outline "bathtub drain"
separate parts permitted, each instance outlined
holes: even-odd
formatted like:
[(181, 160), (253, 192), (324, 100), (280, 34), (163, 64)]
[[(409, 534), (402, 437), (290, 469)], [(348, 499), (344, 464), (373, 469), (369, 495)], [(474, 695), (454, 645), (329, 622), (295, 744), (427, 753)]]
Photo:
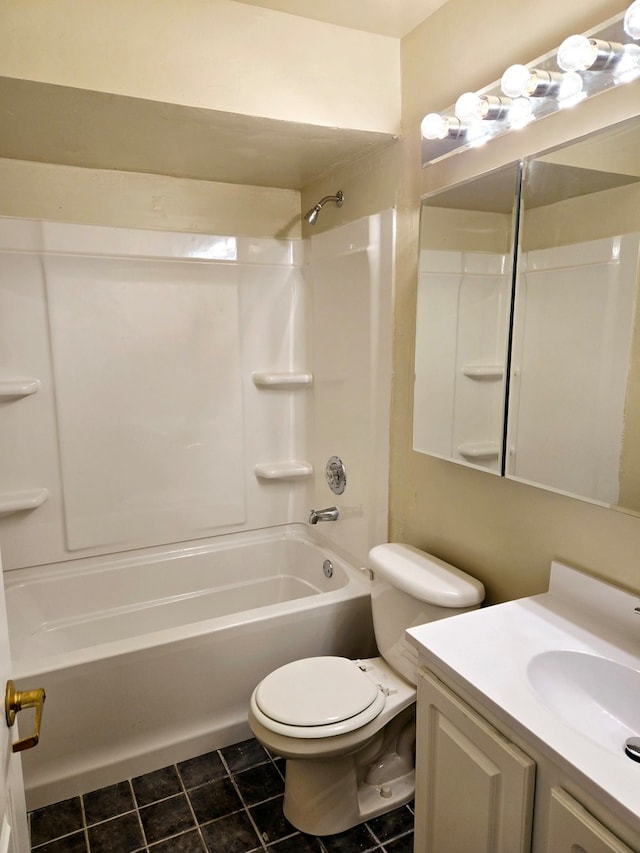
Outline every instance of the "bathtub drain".
[(332, 562), (328, 559), (326, 559), (323, 564), (323, 571), (326, 578), (331, 578), (333, 574), (333, 566)]

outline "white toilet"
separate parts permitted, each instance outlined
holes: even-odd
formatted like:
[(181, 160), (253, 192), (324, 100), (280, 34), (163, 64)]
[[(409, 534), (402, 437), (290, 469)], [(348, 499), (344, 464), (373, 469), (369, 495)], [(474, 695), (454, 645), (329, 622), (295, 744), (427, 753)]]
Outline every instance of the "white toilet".
[(413, 797), (415, 780), (415, 712), (417, 653), (405, 640), (406, 628), (477, 608), (485, 596), (482, 583), (450, 565), (411, 546), (393, 543), (376, 546), (369, 553), (368, 566), (372, 573), (372, 606), (375, 635), (381, 657), (353, 661), (340, 657), (316, 657), (297, 660), (275, 670), (257, 685), (250, 700), (249, 724), (257, 739), (273, 753), (286, 758), (284, 814), (296, 828), (317, 836), (337, 833), (408, 802)]

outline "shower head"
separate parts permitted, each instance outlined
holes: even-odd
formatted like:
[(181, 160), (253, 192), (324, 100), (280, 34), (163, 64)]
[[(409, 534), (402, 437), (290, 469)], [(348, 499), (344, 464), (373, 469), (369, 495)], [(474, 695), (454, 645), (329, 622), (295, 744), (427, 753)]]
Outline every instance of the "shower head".
[(304, 219), (310, 224), (312, 225), (316, 223), (318, 216), (323, 206), (333, 200), (338, 208), (342, 207), (344, 200), (344, 193), (339, 190), (334, 196), (325, 196), (317, 203), (304, 215)]

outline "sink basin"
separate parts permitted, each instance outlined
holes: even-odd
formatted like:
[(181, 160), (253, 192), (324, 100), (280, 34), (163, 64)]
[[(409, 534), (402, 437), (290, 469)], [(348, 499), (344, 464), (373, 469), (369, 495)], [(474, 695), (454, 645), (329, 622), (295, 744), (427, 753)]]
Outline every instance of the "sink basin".
[(553, 650), (536, 654), (528, 663), (527, 674), (530, 683), (543, 702), (570, 726), (608, 750), (623, 754), (625, 741), (629, 736), (640, 736), (640, 671), (628, 666), (594, 654), (565, 650)]

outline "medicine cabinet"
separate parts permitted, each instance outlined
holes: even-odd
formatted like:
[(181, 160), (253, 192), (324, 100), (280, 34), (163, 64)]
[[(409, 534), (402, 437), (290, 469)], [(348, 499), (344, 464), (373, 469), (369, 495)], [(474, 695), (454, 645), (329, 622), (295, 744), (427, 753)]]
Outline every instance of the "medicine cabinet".
[(640, 513), (640, 326), (636, 320), (640, 235), (640, 118), (635, 118), (424, 198), (421, 211), (417, 306), (413, 437), (415, 450), (626, 511)]

